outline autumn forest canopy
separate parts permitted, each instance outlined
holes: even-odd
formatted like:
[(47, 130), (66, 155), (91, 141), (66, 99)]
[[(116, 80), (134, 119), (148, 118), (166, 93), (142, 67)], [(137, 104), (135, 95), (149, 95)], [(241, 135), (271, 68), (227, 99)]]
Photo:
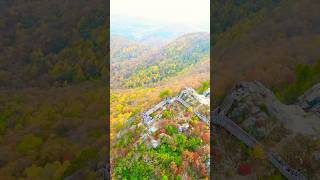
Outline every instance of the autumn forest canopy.
[(106, 105), (105, 78), (108, 73), (107, 64), (109, 55), (108, 48), (108, 18), (107, 13), (108, 5), (106, 1), (97, 0), (91, 1), (69, 1), (59, 0), (55, 1), (43, 0), (32, 1), (10, 0), (2, 0), (0, 6), (0, 107), (0, 179), (15, 179), (19, 178), (36, 179), (60, 179), (66, 177), (77, 178), (82, 177), (88, 179), (101, 178), (106, 156), (105, 135)]
[(101, 79), (106, 76), (108, 72), (106, 67), (108, 54), (107, 50), (108, 30), (107, 14), (106, 12), (107, 6), (104, 2), (97, 0), (90, 2), (98, 5), (91, 5), (86, 1), (77, 1), (77, 3), (62, 0), (56, 1), (20, 1), (2, 1), (2, 5), (1, 16), (6, 18), (1, 18), (0, 25), (0, 34), (1, 40), (0, 45), (1, 53), (0, 62), (1, 60), (0, 71), (1, 77), (0, 81), (3, 86), (21, 87), (32, 86), (60, 86), (66, 84), (74, 84), (88, 80)]

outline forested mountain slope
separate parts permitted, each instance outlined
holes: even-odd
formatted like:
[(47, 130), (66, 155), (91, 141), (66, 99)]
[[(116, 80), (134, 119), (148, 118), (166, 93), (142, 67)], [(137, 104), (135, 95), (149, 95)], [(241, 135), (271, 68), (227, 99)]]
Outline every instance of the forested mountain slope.
[(107, 75), (108, 45), (108, 32), (107, 1), (101, 0), (86, 1), (44, 0), (29, 1), (19, 0), (1, 0), (0, 5), (0, 179), (58, 179), (66, 177), (77, 179), (81, 178), (92, 179), (102, 177), (102, 169), (106, 155), (106, 136), (105, 132), (106, 124), (106, 84), (102, 79)]
[(90, 2), (82, 0), (75, 2), (61, 0), (53, 1), (44, 0), (38, 1), (25, 1), (16, 0), (1, 2), (4, 4), (0, 22), (0, 78), (1, 86), (13, 86), (17, 87), (34, 86), (46, 86), (75, 83), (90, 79), (98, 79), (107, 73), (105, 68), (107, 55), (107, 34), (108, 36), (106, 9), (108, 9), (106, 3), (100, 0), (95, 0)]
[(281, 86), (294, 80), (294, 75), (297, 64), (308, 64), (316, 62), (320, 57), (318, 49), (320, 41), (319, 40), (320, 31), (319, 12), (320, 2), (313, 0), (302, 1), (300, 0), (283, 1), (275, 8), (262, 10), (249, 17), (241, 20), (226, 31), (215, 36), (215, 43), (213, 47), (213, 59), (214, 67), (216, 95), (219, 96), (229, 87), (239, 80), (260, 80), (269, 85)]
[[(212, 19), (211, 26), (211, 33), (214, 37), (228, 30), (243, 20), (247, 18), (253, 17), (260, 11), (267, 11), (273, 8), (278, 6), (280, 2), (285, 0), (261, 0), (257, 1), (251, 0), (218, 0), (212, 1), (211, 8), (211, 15)], [(214, 38), (211, 44), (215, 44)]]
[(112, 36), (110, 40), (110, 47), (112, 47), (110, 50), (110, 58), (112, 62), (110, 63), (113, 63), (121, 61), (126, 61), (135, 59), (139, 58), (145, 54), (153, 50), (152, 49), (152, 48), (141, 43), (131, 40), (125, 38), (120, 36)]
[(209, 46), (210, 42), (208, 33), (191, 33), (180, 37), (160, 49), (148, 52), (133, 61), (129, 62), (128, 61), (121, 63), (111, 63), (111, 83), (116, 82), (114, 83), (121, 82), (119, 86), (128, 87), (141, 87), (143, 86), (157, 83), (167, 78), (175, 75), (189, 67), (209, 58)]

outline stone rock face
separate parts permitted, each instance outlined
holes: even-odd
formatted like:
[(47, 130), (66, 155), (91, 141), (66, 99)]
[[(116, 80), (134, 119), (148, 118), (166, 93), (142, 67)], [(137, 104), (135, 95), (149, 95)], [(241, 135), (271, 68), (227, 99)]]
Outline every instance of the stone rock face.
[(232, 107), (228, 113), (228, 116), (239, 123), (246, 129), (260, 137), (267, 136), (270, 131), (275, 127), (281, 124), (283, 124), (285, 128), (289, 129), (296, 133), (300, 133), (306, 135), (320, 137), (320, 117), (317, 111), (320, 106), (320, 84), (315, 86), (308, 91), (303, 96), (299, 98), (299, 103), (291, 105), (286, 105), (280, 102), (273, 93), (272, 91), (267, 88), (261, 83), (257, 81), (253, 82), (241, 82), (235, 86), (232, 92), (235, 101)]
[(159, 141), (155, 140), (151, 140), (151, 144), (153, 148), (157, 148), (159, 145), (160, 144)]
[(319, 83), (315, 85), (310, 89), (303, 94), (305, 95), (303, 95), (298, 98), (298, 102), (297, 104), (303, 108), (303, 109), (307, 111), (314, 112), (318, 115), (320, 116), (320, 83)]

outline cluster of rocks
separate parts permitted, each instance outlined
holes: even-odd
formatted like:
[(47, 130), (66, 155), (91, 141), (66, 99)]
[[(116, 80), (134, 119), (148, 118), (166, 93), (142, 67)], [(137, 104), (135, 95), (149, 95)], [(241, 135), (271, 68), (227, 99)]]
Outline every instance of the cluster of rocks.
[(228, 113), (228, 117), (229, 117), (254, 136), (259, 139), (268, 136), (272, 129), (279, 125), (279, 123), (275, 122), (270, 115), (266, 102), (266, 98), (272, 98), (272, 92), (265, 88), (261, 83), (257, 82), (250, 83), (246, 82), (242, 82), (234, 87), (233, 94), (234, 102), (232, 107)]
[[(199, 105), (203, 104), (207, 106), (209, 111), (210, 109), (208, 105), (210, 105), (210, 89), (209, 89), (203, 93), (205, 94), (199, 95), (194, 89), (190, 88), (186, 88), (176, 97), (171, 98), (167, 98), (151, 108), (142, 114), (143, 122), (147, 129), (146, 133), (142, 135), (141, 139), (143, 143), (144, 142), (150, 142), (146, 144), (148, 144), (153, 148), (157, 148), (160, 144), (160, 139), (162, 138), (155, 138), (151, 135), (153, 134), (159, 130), (158, 123), (162, 118), (162, 114), (160, 113), (154, 117), (151, 117), (151, 113), (152, 114), (158, 111), (163, 111), (167, 109), (167, 106), (171, 106), (174, 103), (180, 103), (186, 108), (194, 107), (188, 103), (186, 102), (191, 101), (201, 104)], [(185, 133), (187, 136), (190, 132), (190, 126), (189, 122), (185, 122), (181, 124), (176, 122), (179, 132)], [(195, 111), (194, 113), (202, 120), (209, 124), (209, 120), (199, 112)], [(164, 133), (160, 133), (159, 135), (160, 137), (164, 135)]]
[(272, 91), (267, 88), (261, 83), (257, 81), (252, 82), (241, 82), (235, 86), (232, 92), (235, 101), (231, 109), (228, 113), (228, 117), (241, 124), (242, 127), (253, 134), (257, 138), (268, 136), (273, 129), (281, 124), (283, 124), (285, 128), (289, 129), (296, 133), (304, 134), (304, 135), (320, 137), (320, 118), (319, 114), (320, 100), (320, 84), (316, 85), (305, 93), (304, 95), (300, 97), (297, 103), (292, 105), (287, 105), (280, 102), (276, 97)]

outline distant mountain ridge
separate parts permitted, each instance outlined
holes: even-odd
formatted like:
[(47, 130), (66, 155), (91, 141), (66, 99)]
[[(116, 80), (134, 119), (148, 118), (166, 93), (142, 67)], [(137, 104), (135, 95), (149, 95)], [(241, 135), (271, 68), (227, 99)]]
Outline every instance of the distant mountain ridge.
[(185, 34), (196, 32), (204, 31), (204, 28), (200, 28), (183, 24), (170, 24), (159, 22), (151, 22), (147, 20), (136, 18), (132, 18), (116, 16), (112, 16), (110, 23), (110, 31), (111, 37), (116, 36), (120, 36), (130, 40), (136, 41), (145, 45), (159, 48), (165, 45), (169, 42)]
[[(152, 84), (159, 82), (168, 77), (171, 77), (184, 70), (188, 67), (190, 67), (204, 60), (209, 58), (210, 37), (209, 33), (199, 32), (201, 33), (192, 33), (181, 36), (161, 48), (155, 49), (148, 49), (144, 51), (136, 58), (128, 63), (128, 58), (119, 62), (114, 62), (116, 59), (111, 59), (111, 69), (112, 78), (111, 83), (116, 83), (121, 86), (130, 87), (139, 87)], [(120, 56), (126, 57), (126, 52), (118, 52), (117, 59)], [(144, 47), (140, 45), (136, 45), (137, 47)], [(139, 52), (139, 48), (135, 49)]]

